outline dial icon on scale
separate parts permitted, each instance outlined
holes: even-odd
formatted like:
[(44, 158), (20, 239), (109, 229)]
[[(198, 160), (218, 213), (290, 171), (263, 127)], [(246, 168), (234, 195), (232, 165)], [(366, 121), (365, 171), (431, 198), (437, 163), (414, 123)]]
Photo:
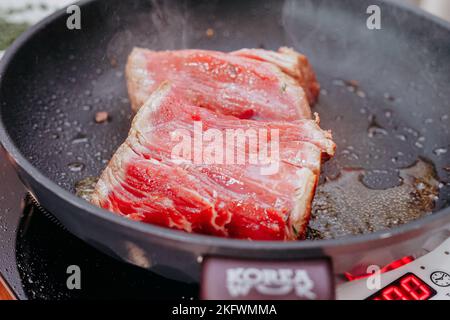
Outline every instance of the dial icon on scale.
[(436, 271), (431, 274), (430, 278), (435, 285), (442, 287), (449, 287), (450, 285), (450, 276), (448, 273), (440, 271)]

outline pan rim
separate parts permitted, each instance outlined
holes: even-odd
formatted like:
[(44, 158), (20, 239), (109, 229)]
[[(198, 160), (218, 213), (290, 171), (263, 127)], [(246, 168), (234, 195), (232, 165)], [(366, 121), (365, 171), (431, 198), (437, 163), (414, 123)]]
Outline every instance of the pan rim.
[[(346, 236), (335, 239), (294, 241), (290, 242), (272, 241), (254, 241), (223, 238), (207, 235), (193, 234), (158, 226), (135, 221), (113, 214), (106, 210), (97, 207), (80, 198), (63, 188), (46, 176), (36, 167), (30, 163), (15, 144), (6, 129), (0, 111), (0, 143), (6, 151), (10, 161), (25, 172), (43, 188), (47, 189), (52, 194), (73, 206), (84, 214), (89, 214), (105, 223), (119, 225), (124, 228), (150, 236), (179, 243), (187, 243), (193, 245), (206, 245), (218, 248), (256, 250), (267, 249), (278, 251), (309, 249), (331, 248), (356, 245), (373, 245), (376, 241), (380, 246), (394, 241), (413, 237), (419, 232), (425, 230), (424, 226), (435, 225), (443, 225), (439, 222), (446, 220), (446, 224), (450, 223), (450, 207), (441, 210), (428, 216), (394, 228), (367, 234)], [(28, 29), (8, 48), (0, 61), (0, 87), (3, 81), (3, 75), (7, 70), (15, 55), (26, 43), (49, 24), (67, 13), (64, 7)], [(378, 0), (378, 2), (399, 7), (416, 15), (427, 19), (450, 31), (450, 23), (423, 10), (409, 5), (399, 3), (393, 0)], [(100, 0), (83, 0), (75, 3), (81, 7)]]

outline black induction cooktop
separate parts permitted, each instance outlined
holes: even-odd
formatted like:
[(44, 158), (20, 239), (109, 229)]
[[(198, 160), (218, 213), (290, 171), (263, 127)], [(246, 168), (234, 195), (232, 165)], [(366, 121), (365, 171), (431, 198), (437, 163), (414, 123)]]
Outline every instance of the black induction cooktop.
[[(16, 295), (20, 299), (159, 299), (179, 299), (192, 300), (198, 297), (198, 285), (181, 283), (163, 278), (147, 270), (142, 269), (117, 260), (106, 255), (91, 247), (68, 232), (35, 203), (17, 177), (10, 163), (6, 160), (5, 153), (1, 149), (0, 154), (0, 272), (9, 284)], [(70, 275), (67, 269), (73, 265), (79, 266), (81, 274), (81, 289), (67, 289), (67, 280)]]

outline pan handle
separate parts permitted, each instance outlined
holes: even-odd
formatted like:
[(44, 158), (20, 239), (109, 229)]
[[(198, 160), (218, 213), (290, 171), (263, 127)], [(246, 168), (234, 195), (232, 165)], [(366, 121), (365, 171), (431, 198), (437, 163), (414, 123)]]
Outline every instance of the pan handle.
[(0, 273), (0, 301), (5, 300), (17, 300), (17, 299), (12, 291), (9, 287), (4, 279)]
[(201, 285), (201, 298), (208, 300), (330, 300), (335, 298), (335, 293), (331, 262), (328, 258), (301, 260), (276, 261), (258, 260), (241, 260), (213, 257), (206, 257), (203, 262)]

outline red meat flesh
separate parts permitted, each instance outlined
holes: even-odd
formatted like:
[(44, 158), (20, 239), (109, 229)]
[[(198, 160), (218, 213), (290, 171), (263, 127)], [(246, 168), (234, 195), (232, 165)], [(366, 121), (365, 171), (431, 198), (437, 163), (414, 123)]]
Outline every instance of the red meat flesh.
[(313, 105), (317, 100), (320, 90), (320, 86), (318, 82), (314, 71), (306, 56), (303, 55), (289, 48), (283, 47), (276, 52), (260, 49), (242, 49), (231, 54), (267, 62), (277, 65), (282, 71), (296, 79), (298, 83), (304, 90), (310, 104)]
[[(335, 146), (329, 133), (321, 130), (315, 120), (298, 120), (290, 122), (276, 121), (269, 122), (239, 119), (199, 107), (186, 98), (176, 85), (165, 84), (152, 94), (136, 115), (127, 139), (117, 151), (101, 176), (92, 199), (94, 204), (131, 219), (185, 231), (234, 238), (260, 240), (295, 240), (303, 237), (309, 217), (312, 202), (320, 171), (321, 159), (334, 155)], [(174, 132), (181, 130), (194, 137), (194, 125), (202, 123), (203, 130), (214, 129), (224, 134), (227, 129), (241, 129), (268, 130), (270, 143), (274, 129), (279, 131), (280, 153), (277, 163), (279, 170), (270, 175), (261, 174), (261, 170), (266, 165), (257, 163), (227, 164), (198, 162), (194, 157), (196, 145), (192, 154), (181, 158), (173, 158), (172, 152), (180, 140), (174, 138)], [(234, 149), (243, 151), (247, 158), (256, 151), (242, 144), (237, 144)]]
[(185, 98), (190, 100), (194, 105), (206, 108), (222, 114), (234, 116), (243, 119), (268, 120), (288, 120), (311, 119), (311, 112), (308, 100), (313, 103), (317, 98), (318, 86), (314, 73), (306, 58), (291, 50), (283, 49), (277, 53), (264, 50), (256, 50), (240, 51), (230, 54), (213, 51), (199, 50), (157, 51), (135, 48), (129, 56), (126, 71), (128, 88), (133, 110), (137, 111), (154, 91), (165, 81), (171, 82), (173, 86), (183, 91)]

